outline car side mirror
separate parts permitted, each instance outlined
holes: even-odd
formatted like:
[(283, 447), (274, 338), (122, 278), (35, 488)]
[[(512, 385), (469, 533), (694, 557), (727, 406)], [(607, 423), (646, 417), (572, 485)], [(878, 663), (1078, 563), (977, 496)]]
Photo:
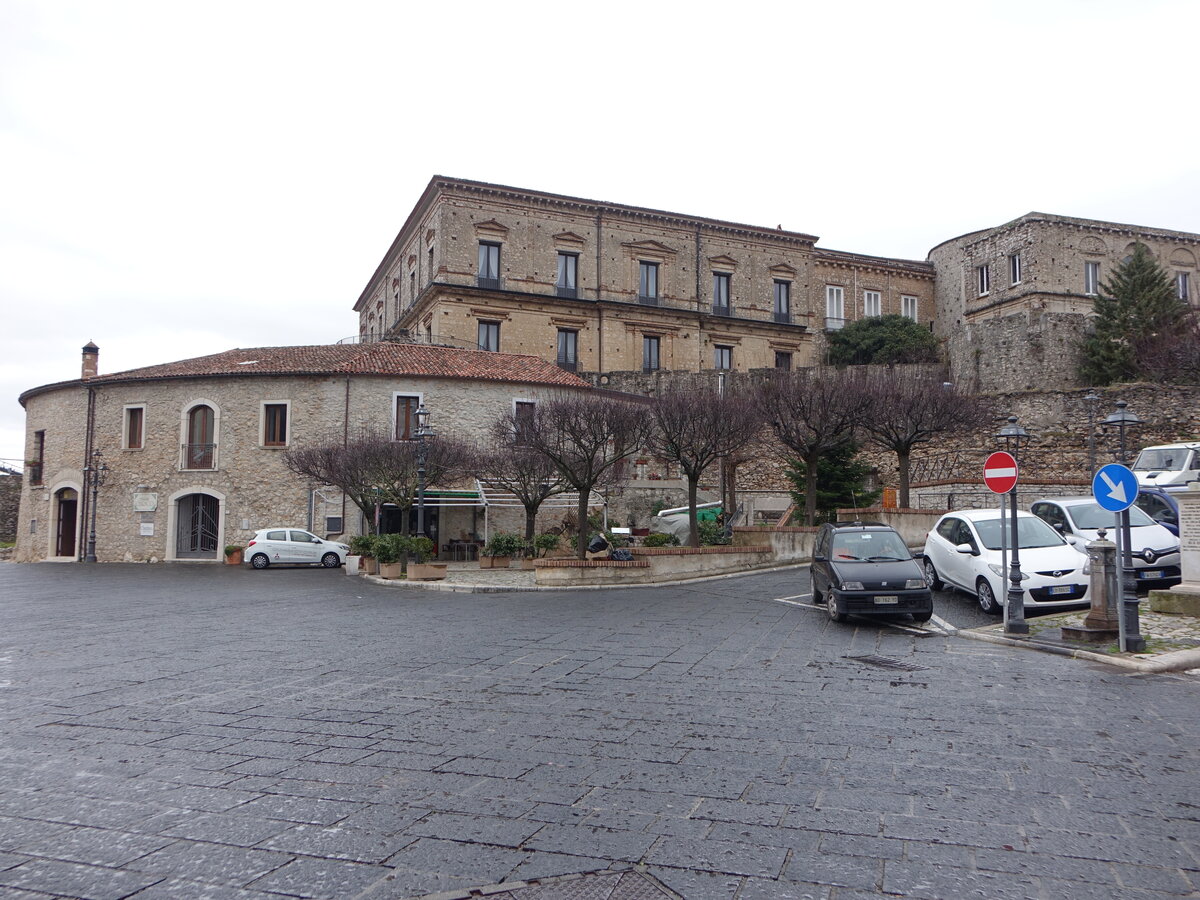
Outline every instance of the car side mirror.
[(821, 563), (827, 562), (827, 558), (823, 555), (814, 555), (811, 561)]
[(1075, 535), (1064, 535), (1066, 541), (1073, 546), (1077, 545), (1078, 541), (1078, 537)]
[(324, 543), (320, 540), (322, 539), (314, 538), (313, 538), (311, 542), (311, 543), (315, 544), (319, 544)]
[(1062, 534), (1064, 531), (1064, 527), (1062, 523), (1054, 523), (1052, 527), (1059, 533)]
[(964, 543), (956, 546), (955, 548), (956, 552), (966, 555), (975, 555), (975, 550), (970, 544)]

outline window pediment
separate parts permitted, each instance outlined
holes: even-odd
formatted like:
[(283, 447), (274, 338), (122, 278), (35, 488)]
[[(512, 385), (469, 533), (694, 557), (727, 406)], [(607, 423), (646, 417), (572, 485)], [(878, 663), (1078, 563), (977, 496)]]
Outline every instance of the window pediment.
[(657, 241), (650, 240), (627, 243), (621, 245), (631, 254), (648, 258), (664, 260), (676, 255), (677, 251)]
[(483, 237), (499, 238), (502, 239), (507, 236), (509, 229), (505, 226), (494, 219), (483, 222), (475, 223), (474, 228), (477, 235)]
[(731, 271), (737, 268), (737, 261), (726, 255), (721, 255), (708, 258), (708, 262), (713, 269)]
[(795, 278), (797, 271), (794, 267), (786, 264), (778, 264), (769, 268), (769, 272), (773, 278), (781, 280), (791, 280)]
[(583, 247), (586, 242), (584, 238), (576, 233), (567, 231), (556, 234), (553, 237), (556, 246), (562, 246), (571, 249), (578, 249)]

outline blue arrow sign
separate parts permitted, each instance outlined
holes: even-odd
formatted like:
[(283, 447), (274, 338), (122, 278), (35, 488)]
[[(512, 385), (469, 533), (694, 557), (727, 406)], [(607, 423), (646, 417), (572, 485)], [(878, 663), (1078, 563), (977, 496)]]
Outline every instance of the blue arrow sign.
[(1138, 494), (1138, 482), (1133, 472), (1122, 464), (1109, 464), (1098, 470), (1094, 477), (1092, 485), (1093, 495), (1100, 506), (1107, 511), (1118, 512), (1128, 509), (1134, 502)]

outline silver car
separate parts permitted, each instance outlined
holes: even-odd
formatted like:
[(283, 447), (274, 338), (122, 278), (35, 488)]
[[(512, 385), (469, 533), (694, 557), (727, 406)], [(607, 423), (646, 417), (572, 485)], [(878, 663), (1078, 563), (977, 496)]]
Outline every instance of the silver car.
[(322, 539), (305, 530), (285, 527), (258, 530), (249, 542), (244, 552), (244, 560), (256, 569), (263, 569), (276, 564), (299, 564), (318, 565), (328, 568), (337, 568), (344, 564), (349, 549), (346, 544)]

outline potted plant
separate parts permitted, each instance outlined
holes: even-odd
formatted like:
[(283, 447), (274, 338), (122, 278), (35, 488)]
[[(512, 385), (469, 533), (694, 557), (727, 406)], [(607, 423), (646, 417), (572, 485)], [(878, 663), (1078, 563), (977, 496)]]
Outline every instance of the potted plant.
[[(376, 564), (375, 549), (378, 536), (369, 535), (359, 535), (351, 538), (349, 544), (350, 549), (347, 561), (347, 571), (355, 570), (351, 574), (376, 574)], [(352, 565), (350, 559), (357, 559), (357, 565)]]
[(435, 545), (430, 538), (423, 536), (412, 537), (408, 542), (409, 550), (414, 560), (407, 565), (407, 576), (409, 580), (423, 581), (428, 580), (440, 580), (446, 578), (447, 568), (447, 563), (431, 562), (430, 560), (435, 550)]
[(241, 545), (236, 545), (232, 544), (225, 546), (224, 550), (225, 562), (229, 565), (239, 565), (243, 563), (244, 547)]
[(517, 534), (504, 532), (495, 532), (481, 551), (480, 562), (480, 568), (508, 568), (511, 562), (511, 558), (521, 552), (524, 545), (524, 539)]
[[(534, 539), (533, 544), (534, 552), (537, 558), (544, 558), (551, 552), (558, 550), (561, 544), (561, 539), (560, 535), (549, 533), (538, 534)], [(532, 568), (532, 559), (530, 567)]]
[(379, 565), (379, 575), (384, 578), (397, 579), (404, 577), (404, 564), (409, 542), (407, 537), (399, 534), (380, 535), (376, 541), (374, 550), (376, 559)]

